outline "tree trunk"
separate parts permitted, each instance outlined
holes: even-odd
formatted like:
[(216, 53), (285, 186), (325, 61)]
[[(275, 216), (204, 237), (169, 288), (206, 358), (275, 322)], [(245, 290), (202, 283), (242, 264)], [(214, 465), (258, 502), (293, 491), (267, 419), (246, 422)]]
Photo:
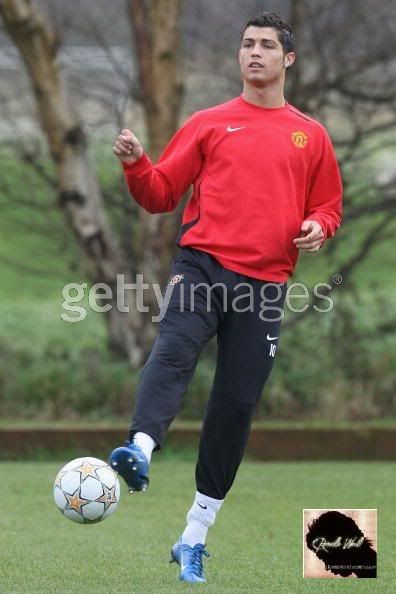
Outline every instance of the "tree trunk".
[[(155, 161), (178, 128), (184, 87), (181, 68), (181, 36), (179, 24), (182, 4), (181, 0), (129, 0), (129, 11), (134, 39), (138, 64), (141, 99), (145, 114), (149, 146), (145, 147), (151, 158)], [(139, 259), (144, 277), (151, 281), (163, 283), (169, 275), (169, 266), (174, 250), (175, 240), (180, 220), (180, 206), (176, 215), (152, 215), (141, 209), (139, 213), (140, 219), (139, 227), (141, 235)]]
[(125, 282), (132, 282), (124, 256), (113, 234), (106, 216), (101, 191), (87, 155), (87, 141), (83, 130), (67, 103), (65, 86), (60, 77), (56, 56), (57, 45), (54, 33), (41, 17), (30, 0), (0, 0), (0, 13), (7, 31), (23, 58), (34, 92), (41, 126), (47, 139), (51, 155), (56, 167), (58, 187), (59, 204), (77, 240), (85, 268), (92, 282), (106, 282), (112, 290), (112, 296), (108, 301), (112, 308), (105, 315), (109, 336), (110, 347), (129, 359), (133, 366), (140, 366), (146, 353), (141, 338), (142, 324), (147, 323), (144, 316), (136, 310), (135, 292), (127, 291), (126, 305), (130, 308), (130, 313), (121, 313), (117, 307), (116, 281), (119, 274), (125, 275)]

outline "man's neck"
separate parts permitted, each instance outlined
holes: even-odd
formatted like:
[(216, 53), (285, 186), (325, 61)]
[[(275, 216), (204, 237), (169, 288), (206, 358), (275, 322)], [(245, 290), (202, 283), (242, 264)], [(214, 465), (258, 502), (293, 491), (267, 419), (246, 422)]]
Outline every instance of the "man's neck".
[(248, 85), (245, 83), (243, 88), (242, 97), (248, 102), (260, 107), (267, 108), (276, 108), (283, 107), (286, 103), (284, 96), (283, 88), (275, 87), (263, 87), (259, 88)]

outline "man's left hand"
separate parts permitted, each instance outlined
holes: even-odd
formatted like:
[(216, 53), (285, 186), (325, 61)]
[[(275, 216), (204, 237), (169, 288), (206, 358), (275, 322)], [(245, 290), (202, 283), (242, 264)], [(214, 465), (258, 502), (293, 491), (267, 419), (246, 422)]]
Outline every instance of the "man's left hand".
[(319, 250), (322, 245), (324, 241), (324, 234), (321, 226), (318, 222), (311, 220), (306, 220), (302, 223), (301, 230), (301, 234), (304, 236), (294, 239), (293, 241), (296, 247), (306, 252), (315, 252)]

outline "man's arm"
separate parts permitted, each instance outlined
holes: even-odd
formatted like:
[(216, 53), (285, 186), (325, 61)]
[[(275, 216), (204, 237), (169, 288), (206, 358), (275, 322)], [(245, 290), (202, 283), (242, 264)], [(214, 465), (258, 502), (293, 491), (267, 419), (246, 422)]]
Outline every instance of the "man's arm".
[(293, 240), (297, 248), (309, 252), (318, 251), (326, 239), (333, 237), (341, 222), (342, 210), (342, 182), (336, 157), (331, 140), (326, 130), (322, 126), (322, 144), (319, 158), (312, 175), (304, 218), (301, 228), (302, 237)]
[[(201, 152), (199, 138), (199, 117), (194, 113), (176, 133), (170, 141), (157, 162), (154, 166), (134, 135), (128, 130), (123, 130), (113, 150), (121, 160), (128, 187), (133, 197), (143, 208), (152, 213), (168, 212), (174, 210), (182, 196), (198, 175), (203, 165), (203, 156)], [(128, 137), (133, 146), (128, 147)], [(126, 149), (130, 148), (133, 152), (128, 154)], [(137, 147), (136, 140), (139, 145), (141, 150)]]

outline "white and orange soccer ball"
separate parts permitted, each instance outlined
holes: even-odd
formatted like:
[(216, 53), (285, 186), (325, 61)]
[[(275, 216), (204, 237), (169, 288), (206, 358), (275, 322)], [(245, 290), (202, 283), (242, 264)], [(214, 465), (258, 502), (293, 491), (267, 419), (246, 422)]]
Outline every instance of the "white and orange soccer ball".
[(120, 497), (120, 485), (117, 475), (107, 463), (99, 459), (91, 457), (84, 457), (73, 460), (64, 466), (57, 474), (54, 485), (54, 497), (57, 507), (66, 518), (81, 524), (87, 524), (100, 522), (112, 514), (117, 507)]

